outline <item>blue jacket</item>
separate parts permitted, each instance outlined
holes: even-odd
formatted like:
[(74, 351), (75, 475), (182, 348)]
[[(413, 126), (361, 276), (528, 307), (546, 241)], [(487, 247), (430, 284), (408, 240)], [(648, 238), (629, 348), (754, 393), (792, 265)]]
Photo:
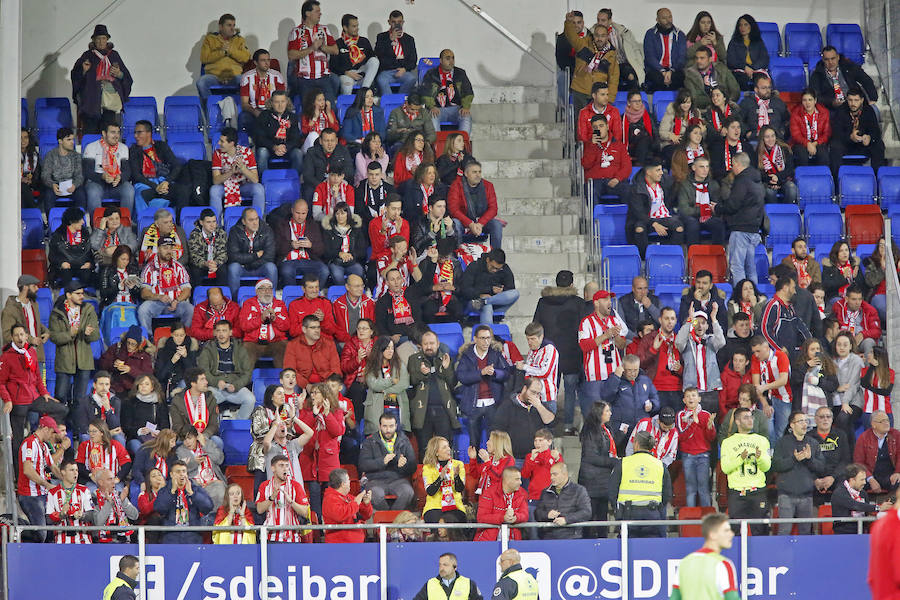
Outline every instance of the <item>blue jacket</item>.
[[(189, 513), (188, 525), (193, 526), (201, 525), (201, 516), (211, 512), (214, 508), (213, 502), (205, 490), (198, 485), (192, 484), (193, 494), (188, 497)], [(166, 526), (175, 526), (176, 510), (175, 499), (171, 492), (171, 487), (167, 484), (159, 492), (154, 504), (154, 510), (162, 516), (163, 520), (162, 524)], [(163, 537), (163, 543), (202, 543), (202, 532), (177, 532), (175, 533), (166, 533)]]
[[(656, 25), (645, 32), (643, 44), (644, 52), (644, 65), (646, 71), (663, 71), (661, 62), (663, 48), (661, 39)], [(671, 51), (671, 69), (675, 70), (684, 69), (687, 55), (686, 38), (684, 32), (676, 28), (676, 38)]]
[(624, 377), (620, 378), (613, 373), (603, 383), (600, 396), (611, 405), (612, 414), (609, 426), (610, 431), (618, 432), (620, 424), (626, 423), (630, 428), (635, 426), (638, 421), (650, 414), (644, 408), (645, 403), (648, 399), (652, 405), (651, 412), (659, 411), (660, 405), (658, 393), (650, 378), (641, 371), (633, 384)]
[[(475, 406), (479, 384), (482, 378), (474, 350), (474, 343), (468, 343), (460, 351), (456, 369), (456, 376), (459, 383), (457, 394), (460, 410), (467, 415), (471, 414)], [(494, 367), (494, 376), (490, 378), (488, 382), (495, 405), (499, 405), (503, 397), (503, 383), (509, 377), (511, 368), (499, 349), (499, 344), (492, 342), (487, 354), (487, 362)]]
[[(362, 120), (360, 112), (352, 109), (346, 113), (341, 129), (341, 137), (349, 142), (364, 138), (362, 124)], [(372, 110), (375, 130), (381, 137), (384, 143), (386, 123), (383, 109), (379, 106), (375, 105)]]

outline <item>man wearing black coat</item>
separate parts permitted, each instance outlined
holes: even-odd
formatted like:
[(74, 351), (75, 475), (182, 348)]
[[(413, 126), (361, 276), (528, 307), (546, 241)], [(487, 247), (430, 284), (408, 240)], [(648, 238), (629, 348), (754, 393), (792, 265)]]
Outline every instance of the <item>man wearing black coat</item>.
[(885, 164), (885, 147), (877, 117), (872, 107), (865, 102), (863, 92), (859, 87), (848, 90), (846, 103), (832, 111), (831, 161), (833, 173), (837, 173), (845, 154), (866, 155), (870, 160), (872, 168), (876, 171)]
[(659, 298), (650, 292), (647, 279), (641, 276), (635, 276), (632, 281), (632, 291), (622, 296), (618, 301), (618, 312), (628, 326), (629, 334), (639, 331), (639, 324), (644, 321), (651, 321), (655, 327), (659, 327), (660, 305)]
[[(568, 98), (570, 92), (568, 83), (569, 79), (574, 72), (575, 64), (575, 54), (564, 33), (559, 33), (556, 38), (555, 53), (557, 68), (557, 85), (559, 98), (564, 102), (568, 102)], [(573, 11), (571, 21), (575, 27), (576, 32), (579, 37), (586, 35), (583, 13), (580, 11)], [(567, 69), (570, 75), (565, 74)]]
[[(852, 463), (847, 466), (844, 474), (846, 479), (837, 484), (831, 500), (832, 506), (832, 516), (837, 517), (848, 517), (855, 513), (875, 513), (892, 509), (891, 501), (886, 501), (879, 506), (870, 501), (864, 488), (866, 484), (866, 470), (864, 466), (857, 463)], [(851, 521), (845, 522), (835, 521), (833, 528), (835, 534), (856, 534), (859, 530), (857, 522)]]
[[(551, 485), (543, 491), (536, 507), (533, 519), (538, 522), (551, 522), (558, 525), (564, 525), (587, 521), (591, 519), (592, 510), (591, 499), (585, 487), (571, 480), (569, 476), (567, 465), (563, 462), (558, 462), (551, 467), (550, 471)], [(582, 527), (561, 527), (559, 528), (544, 528), (540, 530), (542, 539), (578, 539), (582, 537)]]
[(84, 222), (84, 213), (78, 207), (69, 207), (63, 213), (60, 226), (51, 234), (48, 244), (48, 248), (50, 271), (50, 282), (53, 287), (66, 287), (73, 278), (78, 279), (85, 286), (92, 285), (94, 255), (90, 245), (90, 235)]
[(857, 87), (861, 88), (870, 102), (875, 103), (878, 98), (878, 91), (872, 80), (858, 64), (840, 55), (834, 46), (828, 45), (822, 48), (821, 59), (809, 76), (809, 87), (816, 92), (817, 101), (829, 109), (833, 119), (835, 110), (842, 107), (846, 102), (846, 95), (850, 89)]
[(663, 171), (662, 163), (656, 157), (646, 161), (644, 168), (634, 175), (626, 222), (626, 235), (629, 241), (637, 246), (642, 258), (644, 258), (651, 231), (658, 235), (657, 240), (661, 243), (671, 245), (682, 245), (684, 237), (684, 227), (679, 217), (675, 214), (676, 196), (673, 179)]
[(302, 174), (303, 156), (300, 150), (301, 140), (301, 132), (297, 115), (289, 106), (290, 100), (286, 92), (282, 90), (272, 92), (271, 107), (260, 112), (256, 119), (255, 126), (253, 133), (256, 150), (257, 167), (260, 173), (268, 169), (269, 160), (274, 157), (287, 158), (298, 176)]
[(131, 175), (136, 194), (140, 193), (143, 201), (149, 205), (154, 198), (167, 199), (179, 215), (181, 209), (189, 204), (190, 190), (188, 186), (178, 182), (182, 173), (183, 164), (174, 154), (167, 142), (152, 139), (153, 126), (149, 121), (140, 120), (135, 123), (134, 134), (136, 142), (129, 147), (129, 163), (131, 167)]
[(320, 287), (324, 287), (329, 276), (329, 269), (322, 260), (325, 250), (323, 233), (320, 224), (311, 217), (308, 201), (299, 198), (291, 205), (289, 215), (283, 206), (268, 215), (267, 219), (274, 233), (275, 241), (275, 256), (279, 274), (280, 286), (296, 284), (298, 272), (304, 277), (314, 276), (319, 279)]
[(348, 151), (345, 146), (338, 144), (337, 132), (331, 128), (325, 128), (318, 139), (307, 151), (303, 161), (303, 198), (311, 202), (315, 188), (326, 179), (329, 172), (343, 172), (346, 180), (351, 180), (355, 174), (355, 166)]
[(278, 273), (274, 263), (275, 255), (275, 242), (273, 233), (270, 227), (260, 219), (256, 209), (248, 207), (243, 210), (242, 217), (229, 231), (227, 243), (228, 261), (228, 283), (232, 293), (232, 298), (237, 298), (241, 277), (266, 278), (275, 283)]
[[(397, 418), (391, 413), (383, 413), (379, 420), (379, 431), (367, 437), (360, 447), (359, 470), (369, 479), (365, 489), (372, 492), (372, 504), (376, 510), (402, 510), (408, 508), (415, 494), (409, 479), (415, 472), (417, 465), (417, 457), (408, 438), (403, 431), (397, 431)], [(385, 494), (392, 494), (396, 496), (391, 508), (385, 498)]]
[[(742, 113), (744, 136), (747, 140), (756, 140), (759, 131), (763, 125), (767, 124), (774, 128), (778, 138), (785, 141), (789, 139), (789, 114), (785, 104), (774, 90), (772, 79), (764, 73), (756, 73), (754, 77), (754, 92), (745, 95), (739, 104)], [(765, 111), (767, 115), (767, 123), (760, 119), (761, 111)]]
[(735, 155), (732, 170), (734, 176), (731, 193), (728, 198), (716, 206), (715, 215), (724, 217), (730, 231), (728, 250), (728, 262), (731, 280), (736, 283), (748, 277), (756, 284), (758, 279), (755, 261), (755, 249), (761, 243), (760, 230), (763, 222), (765, 190), (758, 170), (750, 166), (750, 156), (743, 152)]
[(505, 252), (499, 248), (495, 248), (467, 267), (460, 279), (460, 296), (467, 301), (473, 310), (480, 312), (480, 323), (485, 324), (493, 324), (493, 310), (498, 309), (507, 309), (518, 300), (519, 292), (515, 288), (515, 282), (513, 274), (506, 262)]

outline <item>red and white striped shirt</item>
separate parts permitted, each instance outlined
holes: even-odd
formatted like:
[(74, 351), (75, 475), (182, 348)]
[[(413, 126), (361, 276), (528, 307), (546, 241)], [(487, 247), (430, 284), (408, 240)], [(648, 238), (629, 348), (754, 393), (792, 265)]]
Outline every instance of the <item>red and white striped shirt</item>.
[(769, 357), (764, 363), (760, 363), (759, 359), (754, 355), (751, 364), (751, 375), (760, 375), (760, 383), (767, 384), (776, 381), (782, 373), (788, 374), (788, 383), (781, 387), (770, 390), (769, 393), (770, 399), (776, 399), (788, 403), (792, 402), (792, 394), (789, 382), (790, 374), (790, 363), (786, 354), (780, 350), (774, 350), (770, 349)]
[(48, 445), (37, 438), (35, 433), (25, 439), (20, 449), (20, 456), (18, 477), (17, 494), (21, 496), (36, 497), (47, 495), (47, 490), (25, 476), (23, 465), (27, 460), (32, 463), (37, 474), (49, 481), (51, 473), (52, 456)]
[[(296, 27), (291, 31), (288, 44), (288, 50), (302, 51), (311, 46), (316, 38), (321, 38), (326, 46), (333, 46), (336, 42), (324, 25), (318, 24), (311, 28), (301, 24)], [(296, 75), (301, 78), (310, 79), (318, 79), (330, 74), (328, 57), (320, 48), (297, 61)]]
[(596, 344), (596, 337), (601, 335), (608, 329), (617, 325), (620, 330), (619, 335), (623, 337), (627, 335), (628, 331), (627, 325), (616, 313), (612, 313), (607, 317), (602, 317), (595, 312), (583, 319), (579, 327), (578, 335), (579, 343), (584, 355), (584, 371), (587, 381), (604, 381), (622, 363), (621, 355), (614, 343), (614, 338), (606, 340), (601, 347)]
[(653, 184), (647, 183), (646, 185), (651, 201), (650, 212), (649, 217), (653, 219), (660, 219), (672, 217), (665, 203), (665, 199), (663, 189), (659, 183)]
[[(863, 412), (869, 414), (877, 410), (892, 414), (891, 397), (878, 394), (871, 389), (862, 386), (864, 403)], [(889, 368), (890, 382), (879, 382), (877, 371), (872, 372), (871, 387), (884, 389), (894, 384), (894, 370)], [(866, 377), (867, 371), (873, 367), (866, 367), (861, 370), (860, 380)]]
[[(71, 489), (66, 489), (62, 485), (58, 485), (49, 491), (46, 507), (46, 512), (49, 524), (57, 524), (67, 526), (78, 526), (91, 524), (73, 516), (79, 510), (86, 512), (92, 510), (91, 495), (87, 487), (76, 483)], [(55, 536), (55, 542), (65, 544), (90, 544), (92, 541), (89, 532), (56, 531)], [(62, 513), (62, 509), (67, 503), (69, 506), (66, 512)]]
[(79, 445), (76, 458), (76, 462), (83, 464), (88, 470), (92, 472), (99, 469), (108, 469), (115, 477), (121, 466), (132, 461), (125, 448), (117, 440), (111, 440), (110, 448), (106, 448), (100, 443), (95, 443), (88, 440), (83, 442)]
[[(390, 264), (393, 259), (392, 255), (388, 255), (382, 257), (377, 260), (377, 283), (374, 297), (376, 300), (387, 292), (387, 285), (386, 281), (381, 274), (384, 269)], [(410, 274), (414, 269), (415, 266), (408, 255), (402, 262), (398, 263), (397, 267), (403, 278), (403, 290), (406, 290), (410, 284)]]
[(679, 435), (678, 428), (673, 425), (667, 432), (662, 430), (659, 425), (658, 417), (647, 417), (638, 421), (630, 437), (626, 450), (626, 455), (633, 455), (633, 444), (635, 434), (640, 431), (645, 431), (651, 434), (655, 440), (656, 444), (651, 450), (651, 454), (660, 460), (666, 467), (670, 466), (677, 456), (679, 441)]
[[(297, 481), (290, 479), (283, 484), (273, 478), (264, 482), (257, 492), (256, 503), (268, 501), (275, 496), (275, 500), (266, 512), (266, 518), (264, 524), (268, 526), (285, 526), (301, 524), (298, 516), (291, 506), (292, 500), (303, 506), (306, 512), (305, 516), (309, 518), (309, 501), (303, 488)], [(278, 530), (270, 532), (268, 537), (269, 541), (282, 542), (301, 542), (301, 530)]]
[(553, 402), (557, 400), (558, 390), (558, 373), (559, 353), (553, 344), (547, 342), (536, 350), (530, 351), (524, 360), (525, 366), (524, 372), (526, 376), (541, 379), (543, 384), (542, 396), (545, 402)]
[(248, 98), (251, 107), (261, 110), (265, 108), (266, 103), (274, 91), (282, 91), (286, 89), (285, 82), (283, 75), (277, 70), (269, 69), (264, 76), (260, 76), (257, 68), (244, 73), (241, 77), (240, 96)]
[(174, 260), (169, 263), (161, 263), (157, 253), (144, 268), (141, 277), (143, 283), (149, 287), (154, 294), (164, 295), (174, 301), (183, 287), (190, 287), (190, 277), (185, 267), (179, 262)]

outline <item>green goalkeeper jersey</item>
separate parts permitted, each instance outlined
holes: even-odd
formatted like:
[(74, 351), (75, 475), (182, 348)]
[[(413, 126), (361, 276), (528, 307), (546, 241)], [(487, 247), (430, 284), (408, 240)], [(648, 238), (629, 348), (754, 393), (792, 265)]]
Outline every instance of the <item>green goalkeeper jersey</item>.
[[(740, 491), (752, 488), (760, 489), (766, 487), (766, 473), (771, 467), (770, 447), (768, 439), (762, 435), (751, 433), (746, 434), (736, 433), (723, 440), (721, 447), (721, 469), (727, 476), (729, 489)], [(746, 449), (747, 453), (746, 459), (741, 456)]]
[(737, 574), (735, 566), (732, 561), (711, 549), (701, 548), (681, 560), (678, 567), (677, 580), (669, 600), (739, 600), (740, 596), (737, 587)]

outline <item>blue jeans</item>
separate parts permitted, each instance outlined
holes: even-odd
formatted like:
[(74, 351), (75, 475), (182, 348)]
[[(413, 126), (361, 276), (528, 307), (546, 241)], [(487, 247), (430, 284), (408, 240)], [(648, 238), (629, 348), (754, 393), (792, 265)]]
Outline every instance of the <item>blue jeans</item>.
[(687, 506), (698, 506), (697, 499), (699, 499), (699, 506), (712, 506), (710, 488), (709, 465), (709, 452), (694, 455), (683, 453), (681, 458), (685, 478), (686, 498)]
[(364, 278), (364, 269), (359, 263), (355, 262), (351, 263), (348, 265), (342, 265), (335, 262), (332, 262), (328, 265), (334, 285), (344, 285), (346, 278), (349, 274), (354, 274)]
[(755, 261), (755, 249), (761, 242), (760, 234), (736, 231), (732, 231), (729, 238), (728, 253), (728, 260), (731, 279), (734, 284), (748, 277), (755, 284), (759, 283)]
[[(582, 398), (589, 399), (592, 406), (595, 401), (602, 400), (602, 391), (603, 381), (583, 381), (581, 387), (581, 392)], [(584, 403), (586, 400), (582, 400)]]
[[(26, 496), (18, 495), (19, 503), (30, 524), (36, 526), (46, 526), (46, 505), (47, 495), (35, 496)], [(35, 531), (33, 532), (37, 537), (42, 544), (46, 539), (47, 531)]]
[(877, 294), (871, 298), (870, 303), (876, 309), (878, 313), (882, 323), (886, 320), (886, 294)]
[(121, 181), (118, 186), (113, 187), (112, 185), (105, 183), (98, 183), (94, 181), (88, 181), (85, 185), (85, 191), (87, 199), (87, 210), (90, 215), (94, 210), (102, 205), (102, 200), (107, 199), (117, 199), (122, 208), (127, 208), (132, 214), (134, 210), (134, 196), (135, 192), (131, 183), (126, 181)]
[(274, 285), (277, 280), (278, 273), (274, 263), (270, 262), (263, 263), (261, 266), (254, 269), (249, 269), (236, 262), (232, 262), (227, 265), (227, 273), (228, 285), (232, 294), (232, 298), (236, 299), (242, 276), (247, 278), (254, 277), (259, 279), (268, 278)]
[(784, 435), (789, 422), (790, 415), (792, 410), (792, 404), (788, 402), (784, 402), (779, 400), (771, 400), (774, 410), (774, 414), (770, 424), (770, 441), (773, 448), (776, 442)]
[[(256, 147), (256, 155), (257, 167), (260, 175), (268, 169), (268, 163), (271, 158), (277, 158), (269, 148), (263, 147)], [(299, 148), (294, 148), (285, 155), (290, 162), (291, 168), (296, 171), (298, 175), (302, 175), (303, 155)]]
[(238, 389), (234, 392), (228, 392), (211, 386), (210, 389), (218, 404), (228, 403), (232, 404), (236, 404), (240, 406), (236, 419), (243, 420), (249, 419), (255, 404), (255, 395), (246, 387)]
[(154, 300), (144, 300), (138, 308), (138, 318), (139, 322), (148, 336), (152, 336), (152, 323), (153, 319), (162, 315), (173, 315), (186, 326), (190, 326), (192, 320), (194, 308), (190, 302), (186, 301), (182, 301), (178, 302), (174, 311), (170, 309), (169, 305), (160, 301)]
[(588, 184), (591, 191), (592, 199), (594, 205), (603, 204), (603, 196), (615, 196), (619, 202), (627, 202), (629, 197), (630, 190), (627, 182), (621, 182), (615, 186), (608, 185), (609, 179), (590, 179)]
[[(779, 203), (784, 204), (796, 204), (797, 200), (798, 190), (796, 185), (793, 181), (787, 180), (782, 186), (779, 191), (769, 187), (766, 187), (765, 194), (765, 204), (771, 204)], [(778, 194), (780, 191), (782, 196), (779, 200)]]
[(407, 71), (400, 77), (396, 77), (397, 69), (385, 70), (378, 74), (376, 78), (377, 84), (381, 95), (394, 93), (390, 85), (392, 83), (399, 83), (400, 87), (397, 93), (408, 94), (414, 89), (418, 81), (416, 70)]
[(435, 131), (441, 131), (441, 122), (453, 122), (457, 124), (457, 129), (470, 134), (472, 122), (471, 113), (467, 116), (461, 116), (459, 112), (459, 106), (451, 105), (452, 106), (440, 107), (440, 113), (437, 117), (431, 116)]
[[(493, 323), (494, 308), (506, 310), (518, 300), (519, 296), (519, 291), (515, 289), (504, 291), (498, 294), (482, 299), (483, 305), (480, 310), (480, 323), (489, 325)], [(470, 308), (473, 308), (470, 304)]]
[[(249, 182), (245, 182), (240, 185), (240, 191), (242, 199), (248, 196), (252, 198), (252, 206), (257, 212), (261, 219), (265, 216), (265, 190), (262, 184)], [(215, 210), (217, 214), (223, 215), (224, 186), (220, 184), (211, 186), (210, 191), (210, 201), (209, 206)]]
[[(291, 73), (288, 77), (288, 83), (291, 97), (299, 95), (301, 103), (305, 101), (305, 97), (308, 91), (313, 88), (319, 88), (324, 94), (326, 99), (335, 105), (337, 96), (340, 88), (340, 79), (337, 75), (333, 74), (326, 75), (318, 79), (301, 78)], [(296, 68), (289, 67), (289, 72), (294, 73)], [(295, 107), (295, 110), (299, 113), (301, 107)], [(290, 65), (294, 65), (293, 60)]]
[(211, 93), (211, 87), (229, 87), (240, 88), (240, 76), (235, 76), (232, 81), (223, 83), (215, 75), (205, 74), (197, 80), (196, 85), (201, 102), (202, 110), (206, 111), (206, 100)]
[(462, 243), (479, 241), (483, 242), (487, 235), (491, 248), (501, 248), (503, 225), (496, 219), (491, 219), (488, 223), (484, 224), (481, 236), (476, 236), (470, 233), (465, 233), (466, 229), (458, 219), (453, 219), (454, 224), (457, 234), (457, 238)]
[[(69, 374), (56, 372), (56, 380), (54, 392), (54, 397), (64, 404), (68, 405), (75, 406), (78, 398), (83, 398), (86, 394), (91, 374), (91, 370), (77, 370), (75, 374)], [(74, 377), (74, 390), (72, 383)], [(70, 400), (70, 391), (71, 393), (71, 403)]]
[(563, 381), (565, 392), (564, 421), (564, 426), (570, 426), (574, 424), (575, 408), (577, 403), (580, 407), (583, 420), (586, 418), (592, 407), (593, 401), (581, 388), (582, 384), (583, 374), (579, 373), (572, 374), (563, 374)]
[(320, 288), (324, 288), (328, 280), (329, 274), (329, 268), (322, 262), (318, 260), (309, 259), (305, 260), (285, 260), (278, 265), (278, 273), (281, 287), (288, 285), (295, 285), (298, 271), (304, 276), (311, 275), (318, 276)]

